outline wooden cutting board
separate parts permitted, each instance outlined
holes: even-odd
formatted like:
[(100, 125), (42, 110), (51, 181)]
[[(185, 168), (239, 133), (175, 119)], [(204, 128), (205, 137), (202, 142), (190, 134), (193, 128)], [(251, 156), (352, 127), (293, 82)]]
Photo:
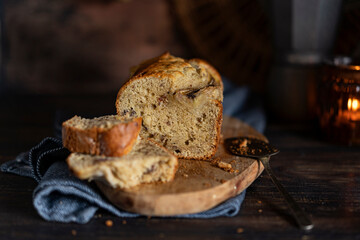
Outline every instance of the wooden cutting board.
[[(129, 189), (115, 189), (101, 182), (96, 182), (100, 189), (110, 201), (116, 206), (127, 211), (134, 212), (150, 216), (169, 216), (173, 215), (195, 213), (207, 210), (230, 198), (239, 194), (245, 189), (260, 175), (263, 170), (263, 166), (255, 159), (239, 157), (228, 154), (221, 143), (217, 152), (213, 159), (219, 160), (231, 164), (234, 172), (228, 172), (214, 165), (211, 161), (189, 160), (179, 159), (179, 167), (174, 180), (168, 183), (145, 184)], [(264, 136), (248, 125), (234, 118), (224, 117), (222, 132), (223, 139), (236, 136), (250, 136), (262, 139), (268, 141)]]

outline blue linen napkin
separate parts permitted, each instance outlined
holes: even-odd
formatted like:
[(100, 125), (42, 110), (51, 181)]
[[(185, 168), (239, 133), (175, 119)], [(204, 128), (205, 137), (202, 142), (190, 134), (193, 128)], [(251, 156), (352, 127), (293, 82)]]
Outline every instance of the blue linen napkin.
[[(55, 127), (55, 134), (58, 138), (50, 137), (46, 138), (28, 152), (19, 154), (14, 160), (5, 163), (1, 165), (1, 171), (16, 174), (22, 176), (30, 177), (36, 180), (38, 184), (33, 193), (33, 204), (40, 216), (49, 221), (87, 223), (94, 215), (99, 208), (106, 210), (120, 217), (137, 217), (141, 215), (124, 211), (115, 207), (105, 198), (94, 184), (86, 181), (79, 180), (70, 173), (64, 160), (68, 157), (69, 151), (62, 147), (60, 122)], [(252, 126), (260, 132), (264, 131), (266, 121), (260, 98), (255, 98), (253, 93), (247, 87), (237, 87), (231, 84), (228, 80), (224, 79), (224, 114), (239, 118)], [(242, 203), (245, 197), (245, 190), (242, 193), (207, 211), (194, 214), (178, 215), (173, 217), (190, 218), (211, 218), (221, 216), (235, 216), (239, 211)]]

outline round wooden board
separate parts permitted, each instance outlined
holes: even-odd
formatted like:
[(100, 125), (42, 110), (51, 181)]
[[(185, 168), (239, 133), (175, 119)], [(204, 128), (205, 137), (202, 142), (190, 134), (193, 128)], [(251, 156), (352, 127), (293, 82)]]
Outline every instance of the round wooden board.
[[(168, 216), (201, 212), (207, 210), (232, 197), (240, 193), (250, 185), (263, 171), (263, 167), (258, 160), (234, 156), (227, 153), (221, 143), (217, 152), (213, 159), (218, 158), (218, 160), (231, 164), (235, 171), (231, 173), (211, 164), (211, 161), (189, 160), (179, 159), (179, 167), (174, 180), (168, 183), (143, 184), (133, 188), (127, 189), (115, 189), (99, 181), (96, 182), (99, 188), (114, 205), (124, 210), (150, 216)], [(268, 141), (264, 136), (248, 125), (234, 118), (224, 117), (222, 132), (223, 139), (238, 136), (251, 136)]]

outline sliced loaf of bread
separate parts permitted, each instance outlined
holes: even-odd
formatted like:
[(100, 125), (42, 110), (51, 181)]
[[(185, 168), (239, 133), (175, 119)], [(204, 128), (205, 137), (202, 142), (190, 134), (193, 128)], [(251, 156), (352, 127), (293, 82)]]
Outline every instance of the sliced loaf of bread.
[(83, 118), (76, 116), (62, 123), (62, 133), (63, 145), (72, 152), (84, 153), (89, 154), (107, 156), (121, 156), (128, 153), (131, 149), (136, 141), (140, 132), (142, 119), (138, 118), (130, 119), (131, 118), (120, 117), (117, 115), (111, 115), (90, 119)]
[(167, 182), (173, 180), (178, 166), (178, 159), (163, 147), (151, 140), (142, 139), (135, 144), (133, 148), (128, 154), (121, 157), (109, 157), (95, 156), (86, 154), (74, 153), (70, 154), (67, 160), (68, 166), (77, 177), (81, 179), (91, 179), (101, 180), (115, 188), (129, 188), (143, 183), (162, 182)]
[(132, 69), (132, 75), (127, 83), (122, 86), (118, 93), (116, 104), (117, 112), (119, 116), (143, 117), (142, 129), (139, 135), (145, 138), (152, 138), (174, 153), (177, 157), (191, 159), (210, 159), (216, 152), (220, 136), (220, 130), (222, 122), (222, 111), (223, 87), (221, 78), (217, 71), (209, 64), (202, 60), (198, 59), (186, 60), (172, 56), (168, 52), (158, 57), (147, 61)]

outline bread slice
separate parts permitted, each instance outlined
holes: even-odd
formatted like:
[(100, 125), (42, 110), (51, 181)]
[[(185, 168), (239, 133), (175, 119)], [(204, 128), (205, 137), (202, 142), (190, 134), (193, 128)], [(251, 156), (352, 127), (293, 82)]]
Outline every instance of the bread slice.
[(163, 182), (167, 182), (173, 180), (178, 166), (178, 159), (163, 147), (151, 140), (142, 140), (137, 142), (128, 154), (121, 157), (110, 157), (94, 156), (86, 154), (74, 153), (70, 154), (67, 161), (69, 167), (78, 178), (83, 179), (94, 179), (101, 180), (113, 187), (128, 188), (135, 186), (142, 183)]
[(123, 85), (119, 91), (116, 102), (117, 113), (121, 116), (142, 117), (143, 121), (140, 136), (147, 138), (152, 138), (174, 153), (177, 157), (191, 159), (210, 159), (216, 152), (220, 136), (220, 131), (222, 120), (222, 111), (223, 87), (221, 78), (217, 71), (210, 65), (204, 61), (199, 59), (186, 60), (172, 56), (168, 52), (158, 57), (147, 61), (132, 69), (132, 75), (128, 82)]
[(128, 153), (131, 149), (136, 141), (140, 132), (142, 119), (138, 118), (130, 119), (131, 118), (120, 117), (116, 115), (111, 115), (90, 119), (83, 118), (76, 116), (62, 123), (62, 133), (63, 145), (72, 152), (76, 152), (96, 155), (109, 156), (121, 156)]

